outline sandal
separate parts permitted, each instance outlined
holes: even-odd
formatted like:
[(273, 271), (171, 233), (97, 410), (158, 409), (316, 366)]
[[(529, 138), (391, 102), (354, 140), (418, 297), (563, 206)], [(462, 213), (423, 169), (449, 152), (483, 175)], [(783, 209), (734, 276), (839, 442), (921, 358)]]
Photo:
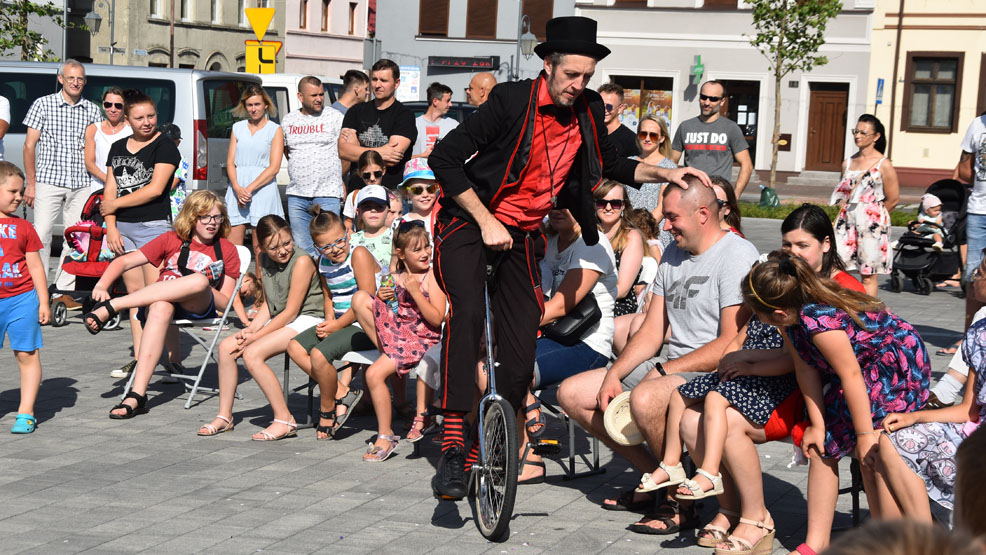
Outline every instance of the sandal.
[(352, 408), (359, 403), (363, 395), (363, 390), (355, 390), (351, 389), (341, 398), (336, 399), (336, 406), (342, 405), (346, 408), (346, 412), (341, 415), (336, 414), (336, 422), (334, 426), (336, 430), (340, 429), (346, 422), (352, 413)]
[(661, 461), (659, 468), (665, 471), (669, 478), (665, 481), (660, 483), (655, 483), (653, 479), (652, 474), (648, 473), (643, 474), (639, 487), (633, 491), (640, 493), (648, 492), (671, 486), (674, 486), (686, 481), (686, 476), (681, 462), (674, 466), (669, 466)]
[[(83, 315), (83, 322), (87, 330), (90, 334), (95, 335), (102, 331), (106, 324), (118, 314), (116, 309), (111, 304), (111, 300), (106, 300), (95, 305), (92, 309), (93, 310)], [(105, 308), (108, 313), (106, 320), (102, 320), (95, 315), (95, 311), (100, 308)], [(92, 321), (96, 324), (95, 328), (91, 327), (88, 323)]]
[(680, 523), (675, 523), (672, 517), (663, 516), (662, 514), (647, 514), (644, 518), (663, 523), (665, 527), (659, 529), (640, 522), (632, 524), (626, 528), (632, 532), (647, 535), (671, 535), (678, 534), (684, 530), (696, 528), (699, 523), (697, 512), (693, 504), (689, 509), (687, 515), (683, 512), (677, 512)]
[(718, 545), (725, 545), (725, 548), (716, 547), (715, 552), (716, 555), (766, 555), (772, 553), (773, 549), (773, 542), (775, 535), (775, 529), (773, 525), (768, 525), (764, 522), (740, 518), (740, 523), (755, 526), (765, 532), (758, 541), (754, 544), (743, 538), (734, 535), (730, 535), (725, 542)]
[(522, 480), (518, 479), (517, 482), (518, 485), (530, 485), (541, 484), (545, 482), (546, 470), (545, 463), (542, 461), (531, 461), (524, 459), (526, 460), (521, 461), (521, 467), (518, 472), (518, 474), (522, 473), (524, 467), (529, 466), (538, 467), (543, 471), (540, 475)]
[(532, 412), (537, 413), (534, 417), (527, 420), (525, 424), (528, 436), (534, 438), (540, 437), (544, 432), (546, 428), (546, 419), (541, 407), (543, 406), (540, 401), (535, 398), (535, 401), (524, 408), (525, 414)]
[[(325, 412), (319, 411), (319, 415), (320, 419), (330, 419), (333, 423), (330, 425), (321, 425), (321, 421), (316, 427), (316, 440), (319, 441), (334, 439), (334, 433), (336, 430), (336, 415), (333, 407), (333, 410), (329, 412)], [(318, 433), (322, 433), (326, 434), (326, 437), (318, 437)]]
[[(135, 399), (137, 403), (136, 407), (132, 407), (124, 402), (119, 403), (111, 409), (109, 416), (110, 419), (129, 419), (139, 414), (146, 412), (145, 408), (147, 401), (146, 395), (142, 395), (131, 391), (124, 396), (124, 401), (128, 399)], [(125, 409), (125, 414), (116, 414), (111, 411), (120, 409)]]
[(615, 503), (610, 504), (604, 502), (600, 505), (603, 509), (613, 511), (626, 511), (635, 512), (650, 510), (655, 505), (656, 496), (652, 494), (648, 495), (648, 499), (638, 501), (634, 501), (636, 490), (628, 490), (623, 492), (616, 498)]
[[(421, 415), (414, 417), (411, 428), (408, 432), (405, 439), (412, 443), (419, 441), (425, 436), (425, 432), (432, 427), (431, 417), (426, 413), (422, 413)], [(418, 423), (422, 424), (420, 429), (415, 427)]]
[[(697, 541), (697, 545), (708, 548), (715, 548), (716, 544), (724, 543), (727, 539), (729, 534), (729, 530), (710, 524), (706, 525), (703, 529), (698, 532)], [(727, 517), (727, 521), (731, 517), (736, 518), (742, 516), (738, 513), (727, 509), (720, 508), (718, 513)]]
[(955, 355), (959, 348), (962, 340), (960, 340), (947, 347), (940, 349), (935, 352), (936, 356), (946, 356), (950, 357)]
[(256, 437), (256, 434), (250, 438), (254, 441), (275, 441), (290, 437), (296, 437), (297, 423), (281, 420), (274, 418), (273, 423), (282, 424), (289, 427), (288, 431), (278, 437), (265, 430), (261, 430), (259, 433), (261, 437)]
[[(202, 426), (197, 435), (202, 436), (212, 436), (227, 432), (230, 432), (234, 430), (234, 425), (232, 419), (219, 414), (217, 414), (215, 418), (224, 421), (226, 424), (221, 427), (217, 427), (210, 423)], [(207, 430), (207, 433), (202, 433), (202, 429)]]
[(693, 479), (684, 480), (681, 485), (691, 491), (690, 494), (675, 493), (675, 497), (680, 500), (697, 500), (719, 495), (724, 492), (721, 473), (714, 476), (710, 473), (699, 467), (695, 472), (710, 480), (713, 486), (711, 490), (704, 490), (700, 484)]
[(398, 445), (399, 436), (391, 435), (378, 434), (378, 439), (386, 440), (390, 443), (389, 448), (384, 448), (379, 446), (372, 442), (368, 442), (369, 448), (362, 458), (364, 462), (382, 462), (386, 460), (395, 453)]
[(25, 413), (18, 413), (15, 418), (15, 422), (10, 431), (14, 434), (28, 434), (34, 432), (36, 428), (36, 419), (33, 415)]

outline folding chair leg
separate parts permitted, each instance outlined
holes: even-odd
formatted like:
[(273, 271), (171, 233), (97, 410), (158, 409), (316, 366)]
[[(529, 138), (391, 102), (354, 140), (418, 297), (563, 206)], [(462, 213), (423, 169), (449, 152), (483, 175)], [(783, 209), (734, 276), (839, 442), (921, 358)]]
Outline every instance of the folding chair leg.
[(852, 506), (852, 517), (853, 527), (858, 527), (861, 519), (860, 508), (860, 492), (862, 489), (862, 478), (858, 459), (852, 459), (850, 466), (851, 478), (852, 484), (851, 488)]
[(581, 457), (585, 463), (589, 466), (589, 470), (581, 472), (575, 472), (576, 455), (575, 450), (575, 421), (567, 414), (562, 416), (567, 422), (569, 434), (569, 459), (567, 467), (563, 464), (565, 472), (563, 480), (568, 481), (586, 477), (605, 473), (606, 469), (600, 467), (599, 441), (595, 436), (592, 437), (593, 443), (593, 460), (590, 465), (588, 459), (584, 453)]

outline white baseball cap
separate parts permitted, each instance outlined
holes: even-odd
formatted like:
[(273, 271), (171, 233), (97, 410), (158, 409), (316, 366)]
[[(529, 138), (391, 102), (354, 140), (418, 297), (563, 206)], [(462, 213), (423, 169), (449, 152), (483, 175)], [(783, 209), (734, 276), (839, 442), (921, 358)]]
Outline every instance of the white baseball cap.
[(385, 206), (389, 206), (389, 198), (387, 190), (383, 186), (374, 184), (363, 187), (359, 192), (357, 196), (356, 203), (357, 208), (366, 201), (373, 201)]

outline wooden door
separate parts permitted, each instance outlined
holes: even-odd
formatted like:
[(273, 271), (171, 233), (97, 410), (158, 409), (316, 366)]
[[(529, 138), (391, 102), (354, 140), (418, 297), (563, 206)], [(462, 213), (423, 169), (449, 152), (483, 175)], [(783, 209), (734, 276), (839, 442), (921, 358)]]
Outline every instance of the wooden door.
[(805, 170), (824, 171), (841, 171), (846, 135), (846, 117), (848, 97), (848, 90), (811, 90), (810, 95), (809, 116)]

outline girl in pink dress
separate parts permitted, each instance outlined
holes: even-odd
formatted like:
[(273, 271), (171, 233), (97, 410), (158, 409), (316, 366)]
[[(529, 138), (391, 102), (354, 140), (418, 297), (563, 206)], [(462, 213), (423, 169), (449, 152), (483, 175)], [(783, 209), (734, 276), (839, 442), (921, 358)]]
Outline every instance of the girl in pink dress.
[(381, 351), (380, 357), (367, 369), (364, 380), (369, 390), (378, 420), (378, 435), (375, 443), (370, 444), (363, 460), (369, 462), (382, 462), (393, 454), (400, 438), (393, 434), (391, 396), (385, 381), (393, 374), (405, 375), (421, 360), (428, 349), (439, 341), (441, 334), (440, 329), (446, 310), (446, 297), (438, 286), (431, 268), (431, 246), (428, 234), (421, 220), (412, 220), (400, 223), (395, 233), (394, 251), (398, 259), (398, 273), (394, 275), (394, 288), (380, 286), (375, 297), (359, 291), (353, 298), (353, 306), (360, 324)]

